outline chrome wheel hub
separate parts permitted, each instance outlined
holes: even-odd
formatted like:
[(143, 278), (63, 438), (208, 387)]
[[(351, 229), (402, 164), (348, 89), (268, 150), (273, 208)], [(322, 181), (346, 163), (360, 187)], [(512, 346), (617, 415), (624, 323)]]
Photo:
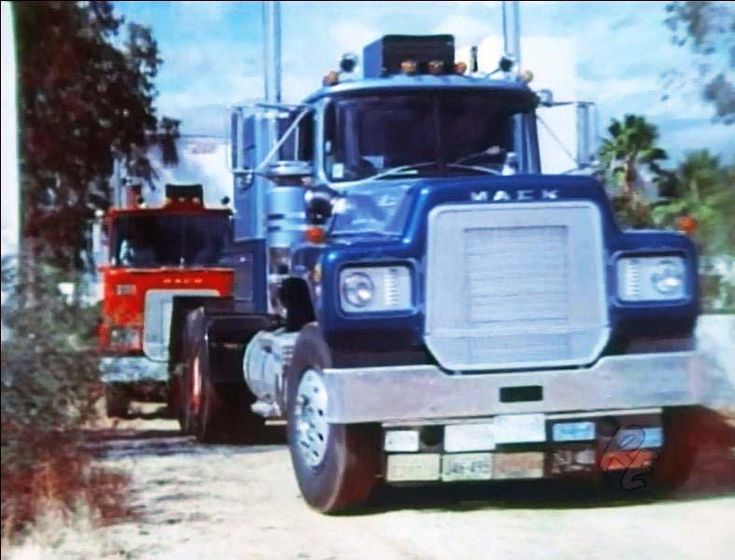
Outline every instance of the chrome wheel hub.
[(327, 393), (320, 375), (315, 370), (307, 370), (303, 375), (299, 383), (296, 394), (295, 411), (296, 447), (306, 464), (312, 467), (317, 467), (324, 460), (329, 432), (329, 425), (326, 420), (327, 404)]

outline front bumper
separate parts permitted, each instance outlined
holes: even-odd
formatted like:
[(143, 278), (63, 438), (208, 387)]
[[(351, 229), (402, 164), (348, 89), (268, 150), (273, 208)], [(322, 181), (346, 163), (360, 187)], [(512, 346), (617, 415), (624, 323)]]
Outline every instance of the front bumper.
[(117, 356), (115, 357), (103, 357), (100, 362), (100, 378), (103, 383), (119, 383), (132, 384), (139, 383), (160, 382), (164, 383), (168, 381), (168, 362), (155, 362), (150, 360), (144, 356)]
[(554, 413), (636, 408), (685, 406), (701, 404), (706, 388), (704, 361), (699, 351), (607, 356), (588, 368), (463, 375), (451, 375), (432, 365), (340, 369), (326, 369), (323, 373), (329, 401), (327, 421), (338, 424), (448, 419), (523, 413)]

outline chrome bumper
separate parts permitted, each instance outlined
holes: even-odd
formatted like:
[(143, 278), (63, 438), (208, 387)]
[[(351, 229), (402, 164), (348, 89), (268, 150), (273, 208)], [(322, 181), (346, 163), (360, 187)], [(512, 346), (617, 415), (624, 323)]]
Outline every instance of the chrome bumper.
[(100, 378), (103, 383), (129, 383), (154, 382), (167, 382), (168, 378), (168, 362), (155, 362), (150, 360), (144, 356), (123, 356), (121, 357), (105, 357), (100, 360)]
[[(342, 369), (326, 369), (323, 373), (329, 401), (327, 420), (332, 423), (353, 423), (441, 419), (541, 412), (551, 413), (653, 407), (668, 407), (701, 404), (706, 388), (704, 362), (701, 354), (697, 351), (613, 356), (605, 357), (589, 368), (482, 374), (450, 375), (431, 365)], [(509, 401), (503, 396), (517, 388), (529, 387), (536, 400)]]

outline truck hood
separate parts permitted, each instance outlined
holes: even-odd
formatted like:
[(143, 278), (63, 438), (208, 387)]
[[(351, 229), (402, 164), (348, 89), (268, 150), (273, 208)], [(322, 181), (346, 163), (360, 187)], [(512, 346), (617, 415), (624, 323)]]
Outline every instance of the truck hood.
[(593, 202), (599, 207), (607, 227), (617, 230), (606, 192), (600, 183), (591, 177), (563, 175), (530, 175), (498, 176), (485, 175), (466, 177), (438, 177), (401, 180), (381, 180), (346, 189), (347, 197), (362, 194), (361, 189), (369, 189), (373, 194), (384, 189), (387, 194), (401, 190), (406, 192), (407, 208), (398, 219), (403, 221), (396, 227), (380, 231), (353, 232), (336, 230), (332, 232), (332, 242), (338, 245), (374, 244), (382, 238), (388, 241), (404, 235), (422, 221), (419, 217), (427, 214), (434, 206), (450, 203), (502, 204), (586, 200)]

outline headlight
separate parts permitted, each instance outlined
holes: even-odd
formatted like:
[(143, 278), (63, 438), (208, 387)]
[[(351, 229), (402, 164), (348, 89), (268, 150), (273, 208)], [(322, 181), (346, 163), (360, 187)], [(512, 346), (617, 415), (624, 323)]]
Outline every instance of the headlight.
[(619, 259), (617, 264), (618, 292), (619, 298), (624, 301), (657, 301), (682, 299), (686, 294), (685, 269), (684, 260), (679, 257), (667, 256), (665, 257), (627, 257)]
[(343, 277), (342, 286), (342, 292), (345, 302), (353, 307), (362, 308), (368, 305), (373, 298), (375, 290), (373, 281), (369, 275), (362, 272), (353, 272)]
[(398, 311), (410, 309), (412, 305), (411, 296), (411, 276), (410, 269), (405, 266), (385, 266), (383, 267), (374, 267), (346, 268), (341, 271), (340, 279), (341, 306), (344, 311), (352, 312)]

